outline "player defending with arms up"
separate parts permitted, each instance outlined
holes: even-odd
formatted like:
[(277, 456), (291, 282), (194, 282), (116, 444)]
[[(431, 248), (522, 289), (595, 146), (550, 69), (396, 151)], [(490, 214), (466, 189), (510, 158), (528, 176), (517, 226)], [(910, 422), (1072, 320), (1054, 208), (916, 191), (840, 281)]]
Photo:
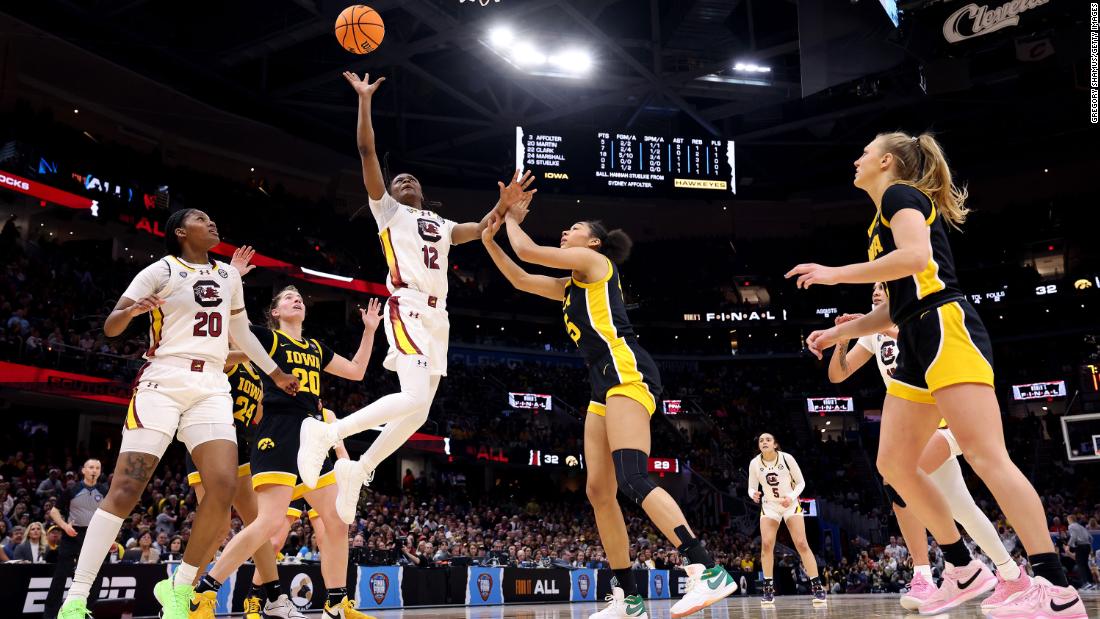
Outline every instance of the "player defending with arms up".
[(75, 572), (74, 581), (59, 615), (60, 619), (83, 619), (90, 614), (85, 605), (89, 590), (107, 551), (113, 546), (124, 518), (132, 512), (173, 435), (184, 443), (202, 476), (207, 493), (196, 512), (191, 537), (174, 578), (157, 583), (154, 592), (166, 619), (186, 619), (194, 580), (199, 566), (207, 563), (225, 535), (237, 478), (237, 451), (230, 386), (223, 369), (229, 352), (229, 337), (281, 389), (295, 394), (299, 387), (297, 379), (281, 371), (249, 329), (239, 272), (232, 266), (212, 260), (207, 252), (221, 241), (215, 224), (203, 211), (186, 208), (170, 215), (165, 226), (168, 255), (139, 272), (104, 323), (104, 334), (111, 338), (121, 334), (135, 316), (150, 314), (150, 346), (145, 355), (147, 362), (138, 373), (123, 430), (120, 451), (109, 491), (90, 522)]
[(985, 326), (960, 289), (948, 236), (949, 226), (960, 226), (966, 218), (966, 191), (955, 186), (942, 148), (932, 135), (910, 136), (899, 132), (876, 135), (855, 162), (854, 184), (870, 196), (876, 212), (868, 231), (868, 262), (836, 267), (802, 263), (787, 273), (803, 288), (813, 285), (887, 283), (889, 301), (861, 318), (810, 334), (807, 348), (818, 357), (835, 343), (883, 331), (896, 324), (900, 330), (898, 368), (886, 391), (877, 464), (880, 472), (938, 541), (948, 565), (939, 592), (921, 605), (921, 612), (942, 612), (977, 596), (973, 586), (980, 566), (974, 566), (942, 492), (919, 467), (920, 456), (942, 418), (946, 419), (968, 462), (990, 490), (1020, 538), (1036, 576), (1028, 588), (989, 613), (997, 619), (1043, 618), (1082, 619), (1088, 615), (1076, 591), (1070, 586), (1047, 529), (1044, 508), (1035, 489), (1010, 458), (1005, 445), (1000, 409), (993, 386), (992, 349)]
[(750, 463), (748, 473), (748, 494), (753, 501), (760, 504), (761, 560), (764, 576), (762, 606), (774, 606), (774, 592), (773, 573), (775, 540), (781, 523), (785, 522), (811, 582), (814, 607), (823, 607), (827, 605), (825, 589), (818, 574), (816, 559), (807, 541), (803, 513), (799, 499), (800, 494), (805, 487), (805, 479), (794, 457), (779, 450), (779, 445), (771, 433), (762, 433), (757, 440), (759, 453)]
[[(299, 472), (306, 486), (315, 487), (326, 452), (339, 440), (384, 424), (384, 429), (358, 461), (339, 461), (335, 469), (338, 513), (348, 524), (354, 520), (355, 507), (364, 483), (369, 483), (378, 464), (404, 444), (426, 420), (441, 377), (446, 375), (450, 325), (446, 307), (449, 247), (478, 239), (488, 220), (488, 214), (479, 222), (457, 223), (423, 208), (424, 198), (419, 181), (409, 173), (398, 174), (387, 188), (377, 154), (371, 118), (371, 99), (385, 78), (369, 83), (369, 74), (362, 79), (347, 71), (343, 75), (359, 95), (357, 140), (371, 212), (376, 220), (389, 271), (387, 286), (392, 293), (386, 304), (384, 320), (389, 349), (383, 365), (398, 374), (401, 391), (386, 396), (330, 425), (309, 419), (302, 425), (298, 463)], [(518, 202), (533, 179), (526, 176), (501, 187), (500, 198), (492, 212), (504, 212), (510, 204)]]
[(630, 568), (628, 531), (616, 494), (617, 489), (641, 507), (652, 521), (687, 559), (688, 582), (684, 597), (671, 606), (671, 615), (674, 619), (695, 613), (737, 591), (734, 579), (720, 566), (693, 533), (676, 501), (650, 479), (647, 470), (651, 444), (650, 423), (661, 389), (659, 372), (651, 356), (640, 346), (626, 312), (618, 265), (628, 257), (632, 240), (621, 230), (608, 231), (599, 221), (578, 222), (562, 233), (560, 247), (539, 246), (519, 227), (527, 213), (530, 197), (511, 207), (506, 216), (508, 240), (521, 261), (569, 271), (569, 276), (557, 278), (527, 273), (504, 253), (493, 239), (502, 222), (495, 217), (482, 234), (482, 240), (497, 267), (515, 288), (562, 303), (566, 331), (579, 348), (588, 367), (592, 394), (585, 423), (584, 448), (588, 469), (587, 494), (593, 507), (599, 533), (618, 583), (605, 610), (592, 615), (592, 619), (644, 618), (649, 617)]

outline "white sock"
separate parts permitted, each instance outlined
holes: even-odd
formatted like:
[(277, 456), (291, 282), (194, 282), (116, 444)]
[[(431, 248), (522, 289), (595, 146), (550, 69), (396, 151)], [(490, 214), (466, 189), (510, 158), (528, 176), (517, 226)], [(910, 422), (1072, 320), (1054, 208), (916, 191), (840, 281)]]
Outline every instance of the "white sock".
[(198, 567), (189, 564), (185, 562), (181, 562), (176, 571), (173, 577), (173, 586), (177, 586), (184, 585), (191, 586), (193, 585), (198, 572)]
[(75, 570), (72, 584), (66, 597), (66, 601), (73, 599), (87, 600), (91, 587), (106, 556), (113, 546), (115, 542), (124, 519), (101, 509), (97, 509), (93, 515), (88, 527)]
[(397, 371), (401, 388), (400, 392), (387, 395), (365, 407), (333, 423), (339, 437), (343, 439), (362, 432), (370, 428), (393, 422), (416, 412), (426, 404), (430, 406), (431, 399), (430, 392), (432, 380), (426, 356), (418, 355), (412, 356), (402, 355), (397, 358)]
[(931, 570), (930, 565), (918, 565), (914, 567), (914, 573), (924, 576), (928, 581), (932, 581), (932, 574)]
[(440, 376), (431, 376), (428, 394), (427, 405), (399, 419), (385, 425), (382, 431), (359, 460), (365, 471), (372, 470), (403, 445), (424, 423), (427, 419), (431, 403), (439, 386)]
[[(976, 504), (965, 483), (960, 466), (956, 458), (950, 458), (929, 476), (942, 492), (947, 500), (954, 519), (959, 522), (985, 555), (989, 557), (998, 568), (999, 572), (1008, 580), (1013, 580), (1019, 576), (1019, 570), (1004, 546), (995, 528), (983, 511)], [(1006, 568), (1001, 571), (1002, 564)]]

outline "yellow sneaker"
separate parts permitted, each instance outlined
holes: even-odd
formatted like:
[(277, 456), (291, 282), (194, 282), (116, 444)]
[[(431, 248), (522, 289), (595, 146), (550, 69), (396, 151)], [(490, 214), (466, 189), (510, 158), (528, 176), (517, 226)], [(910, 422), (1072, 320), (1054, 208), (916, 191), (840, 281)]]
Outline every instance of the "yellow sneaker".
[(189, 610), (188, 619), (215, 619), (215, 613), (217, 601), (217, 591), (206, 591), (201, 593), (197, 592), (193, 594), (189, 603)]
[(323, 615), (325, 619), (376, 619), (375, 617), (368, 615), (357, 610), (355, 601), (345, 596), (341, 602), (335, 606), (331, 606), (326, 602)]
[(243, 608), (245, 619), (261, 619), (264, 617), (261, 613), (262, 601), (257, 597), (253, 596), (245, 598), (243, 604)]

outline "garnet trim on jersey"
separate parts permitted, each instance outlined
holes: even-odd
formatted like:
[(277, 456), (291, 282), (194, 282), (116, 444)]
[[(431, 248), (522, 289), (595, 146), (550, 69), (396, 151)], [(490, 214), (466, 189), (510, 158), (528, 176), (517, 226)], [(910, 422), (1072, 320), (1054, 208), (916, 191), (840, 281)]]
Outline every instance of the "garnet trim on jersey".
[(401, 319), (400, 314), (399, 302), (397, 296), (391, 296), (387, 302), (389, 307), (390, 323), (393, 333), (394, 341), (402, 353), (408, 355), (423, 355), (420, 349), (410, 337)]

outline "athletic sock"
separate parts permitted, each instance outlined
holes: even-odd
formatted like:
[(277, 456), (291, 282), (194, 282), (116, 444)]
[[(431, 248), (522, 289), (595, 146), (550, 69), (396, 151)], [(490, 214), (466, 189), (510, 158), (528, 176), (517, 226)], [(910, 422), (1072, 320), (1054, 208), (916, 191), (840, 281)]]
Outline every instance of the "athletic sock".
[(327, 600), (326, 605), (330, 608), (334, 607), (340, 604), (347, 595), (347, 591), (346, 587), (336, 588), (328, 589), (327, 594)]
[(87, 600), (92, 586), (108, 551), (115, 542), (122, 524), (123, 519), (102, 509), (96, 509), (87, 529), (74, 574), (73, 582), (65, 600), (78, 599)]
[(1017, 563), (1010, 558), (1007, 562), (995, 566), (998, 574), (1006, 581), (1016, 581), (1022, 573)]
[(621, 589), (622, 588), (626, 597), (639, 594), (633, 571), (631, 568), (613, 569), (615, 579)]
[(173, 586), (179, 586), (183, 585), (190, 586), (194, 584), (198, 571), (198, 567), (184, 562), (181, 562), (173, 576)]
[[(998, 571), (1010, 581), (1018, 577), (1019, 572), (989, 518), (975, 502), (966, 484), (957, 458), (950, 458), (928, 476), (940, 490), (946, 499), (954, 519), (959, 523), (987, 557), (998, 567)], [(1003, 572), (1000, 566), (1006, 567)]]
[(1044, 578), (1056, 586), (1065, 587), (1069, 584), (1063, 567), (1057, 554), (1052, 552), (1029, 555), (1028, 559), (1032, 567), (1035, 576)]
[(696, 538), (690, 533), (685, 525), (675, 527), (674, 532), (681, 542), (678, 550), (681, 555), (687, 558), (690, 564), (701, 564), (707, 569), (713, 568), (716, 564), (710, 554), (705, 548), (700, 540)]
[(208, 575), (203, 576), (195, 590), (196, 593), (203, 593), (207, 591), (218, 591), (222, 585), (222, 583), (213, 578), (209, 573)]
[(923, 576), (931, 583), (933, 579), (930, 565), (918, 565), (914, 567), (914, 573), (919, 574)]
[(262, 587), (264, 591), (266, 601), (270, 602), (274, 602), (282, 595), (281, 590), (281, 585), (279, 579), (263, 584)]
[(969, 564), (972, 559), (970, 553), (961, 537), (956, 542), (949, 544), (941, 544), (941, 548), (945, 562), (955, 567), (961, 567)]

